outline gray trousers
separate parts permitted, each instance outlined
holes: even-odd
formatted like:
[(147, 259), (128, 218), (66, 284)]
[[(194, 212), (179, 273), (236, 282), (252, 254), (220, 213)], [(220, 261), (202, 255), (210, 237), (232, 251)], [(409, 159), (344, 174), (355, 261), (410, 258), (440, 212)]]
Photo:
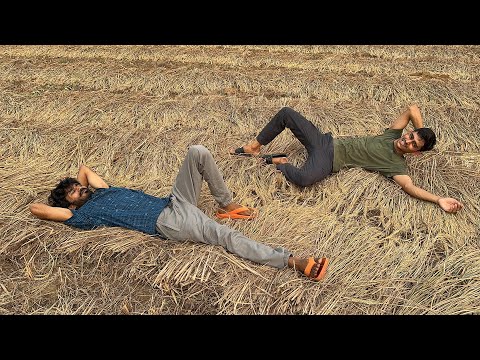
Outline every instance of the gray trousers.
[(203, 180), (207, 182), (211, 193), (220, 206), (225, 206), (232, 202), (232, 195), (224, 182), (222, 174), (208, 149), (201, 145), (193, 145), (189, 149), (186, 157), (181, 167), (172, 190), (171, 200), (169, 204), (160, 214), (156, 223), (156, 231), (164, 238), (179, 241), (189, 240), (214, 245), (220, 245), (230, 252), (248, 260), (278, 268), (283, 268), (287, 266), (290, 252), (282, 247), (274, 248), (255, 241), (237, 231), (210, 218), (197, 207)]

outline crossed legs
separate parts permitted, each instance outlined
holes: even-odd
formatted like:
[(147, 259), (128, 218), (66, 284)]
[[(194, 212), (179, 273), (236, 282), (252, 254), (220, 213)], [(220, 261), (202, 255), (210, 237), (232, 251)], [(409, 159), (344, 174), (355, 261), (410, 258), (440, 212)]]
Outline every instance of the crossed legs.
[[(261, 147), (268, 144), (286, 128), (290, 129), (294, 136), (300, 141), (307, 151), (307, 158), (304, 165), (299, 168), (288, 163), (288, 158), (284, 157), (273, 158), (271, 163), (275, 164), (277, 169), (283, 173), (288, 180), (295, 184), (303, 187), (308, 186), (323, 179), (331, 174), (333, 166), (333, 139), (329, 133), (324, 134), (311, 122), (298, 112), (288, 107), (284, 107), (273, 117), (261, 131), (256, 138), (239, 149), (243, 149), (243, 153), (258, 156), (261, 151)], [(231, 149), (230, 153), (235, 154), (239, 152)]]

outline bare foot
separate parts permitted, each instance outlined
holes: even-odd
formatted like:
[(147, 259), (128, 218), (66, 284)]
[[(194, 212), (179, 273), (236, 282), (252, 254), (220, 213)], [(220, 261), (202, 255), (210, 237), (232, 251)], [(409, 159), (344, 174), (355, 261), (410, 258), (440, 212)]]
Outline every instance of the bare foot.
[(239, 153), (235, 151), (237, 149), (230, 149), (230, 154), (249, 154), (253, 156), (258, 156), (260, 153), (261, 144), (255, 140), (247, 144), (240, 148), (243, 148), (243, 152), (241, 153)]
[(284, 164), (288, 163), (288, 158), (286, 157), (277, 157), (269, 159), (262, 157), (260, 157), (256, 160), (260, 163), (265, 165), (272, 164)]
[[(290, 268), (294, 268), (304, 274), (304, 273), (309, 261), (310, 260), (306, 258), (302, 258), (291, 256), (288, 260), (288, 267)], [(307, 276), (312, 279), (317, 277), (324, 267), (321, 260), (325, 259), (316, 258), (314, 259), (315, 263), (312, 267), (309, 274)]]
[(288, 163), (288, 158), (286, 157), (279, 157), (275, 158), (272, 158), (272, 163), (275, 164), (284, 164)]

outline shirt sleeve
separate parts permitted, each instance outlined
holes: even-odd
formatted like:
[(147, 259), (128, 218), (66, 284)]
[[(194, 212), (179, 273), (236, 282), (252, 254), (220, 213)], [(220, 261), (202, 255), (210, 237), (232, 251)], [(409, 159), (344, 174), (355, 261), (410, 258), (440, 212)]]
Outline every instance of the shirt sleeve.
[(73, 216), (65, 221), (64, 220), (64, 224), (82, 229), (89, 230), (94, 228), (94, 226), (90, 218), (82, 213), (81, 211), (77, 210), (71, 210), (73, 214)]
[(385, 139), (393, 139), (393, 140), (397, 139), (401, 137), (403, 132), (403, 129), (393, 129), (387, 128), (382, 135)]
[(408, 173), (405, 168), (405, 170), (401, 170), (386, 172), (382, 172), (382, 176), (383, 175), (388, 178), (393, 178), (393, 176), (400, 175), (408, 175)]

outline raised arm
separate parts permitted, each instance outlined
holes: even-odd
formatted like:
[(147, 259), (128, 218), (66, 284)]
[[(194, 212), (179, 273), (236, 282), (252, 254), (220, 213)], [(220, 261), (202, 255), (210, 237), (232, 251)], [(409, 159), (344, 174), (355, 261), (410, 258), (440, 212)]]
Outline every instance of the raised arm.
[(454, 213), (458, 211), (463, 208), (463, 204), (459, 201), (453, 198), (442, 198), (414, 185), (411, 178), (407, 175), (396, 175), (392, 177), (396, 183), (400, 185), (405, 192), (413, 197), (423, 200), (432, 202), (437, 204), (445, 211), (450, 213)]
[(73, 215), (72, 211), (66, 208), (58, 207), (53, 207), (45, 204), (39, 203), (34, 203), (30, 205), (30, 210), (33, 215), (41, 219), (45, 220), (49, 220), (61, 222), (65, 221), (72, 217)]
[(410, 105), (408, 109), (398, 116), (390, 125), (390, 129), (404, 129), (408, 124), (411, 120), (414, 129), (418, 129), (423, 127), (423, 119), (421, 115), (420, 111), (417, 105)]
[(86, 166), (81, 164), (77, 175), (77, 179), (81, 184), (85, 186), (89, 186), (90, 185), (91, 187), (96, 189), (101, 188), (109, 188), (108, 184), (98, 175), (92, 170)]

